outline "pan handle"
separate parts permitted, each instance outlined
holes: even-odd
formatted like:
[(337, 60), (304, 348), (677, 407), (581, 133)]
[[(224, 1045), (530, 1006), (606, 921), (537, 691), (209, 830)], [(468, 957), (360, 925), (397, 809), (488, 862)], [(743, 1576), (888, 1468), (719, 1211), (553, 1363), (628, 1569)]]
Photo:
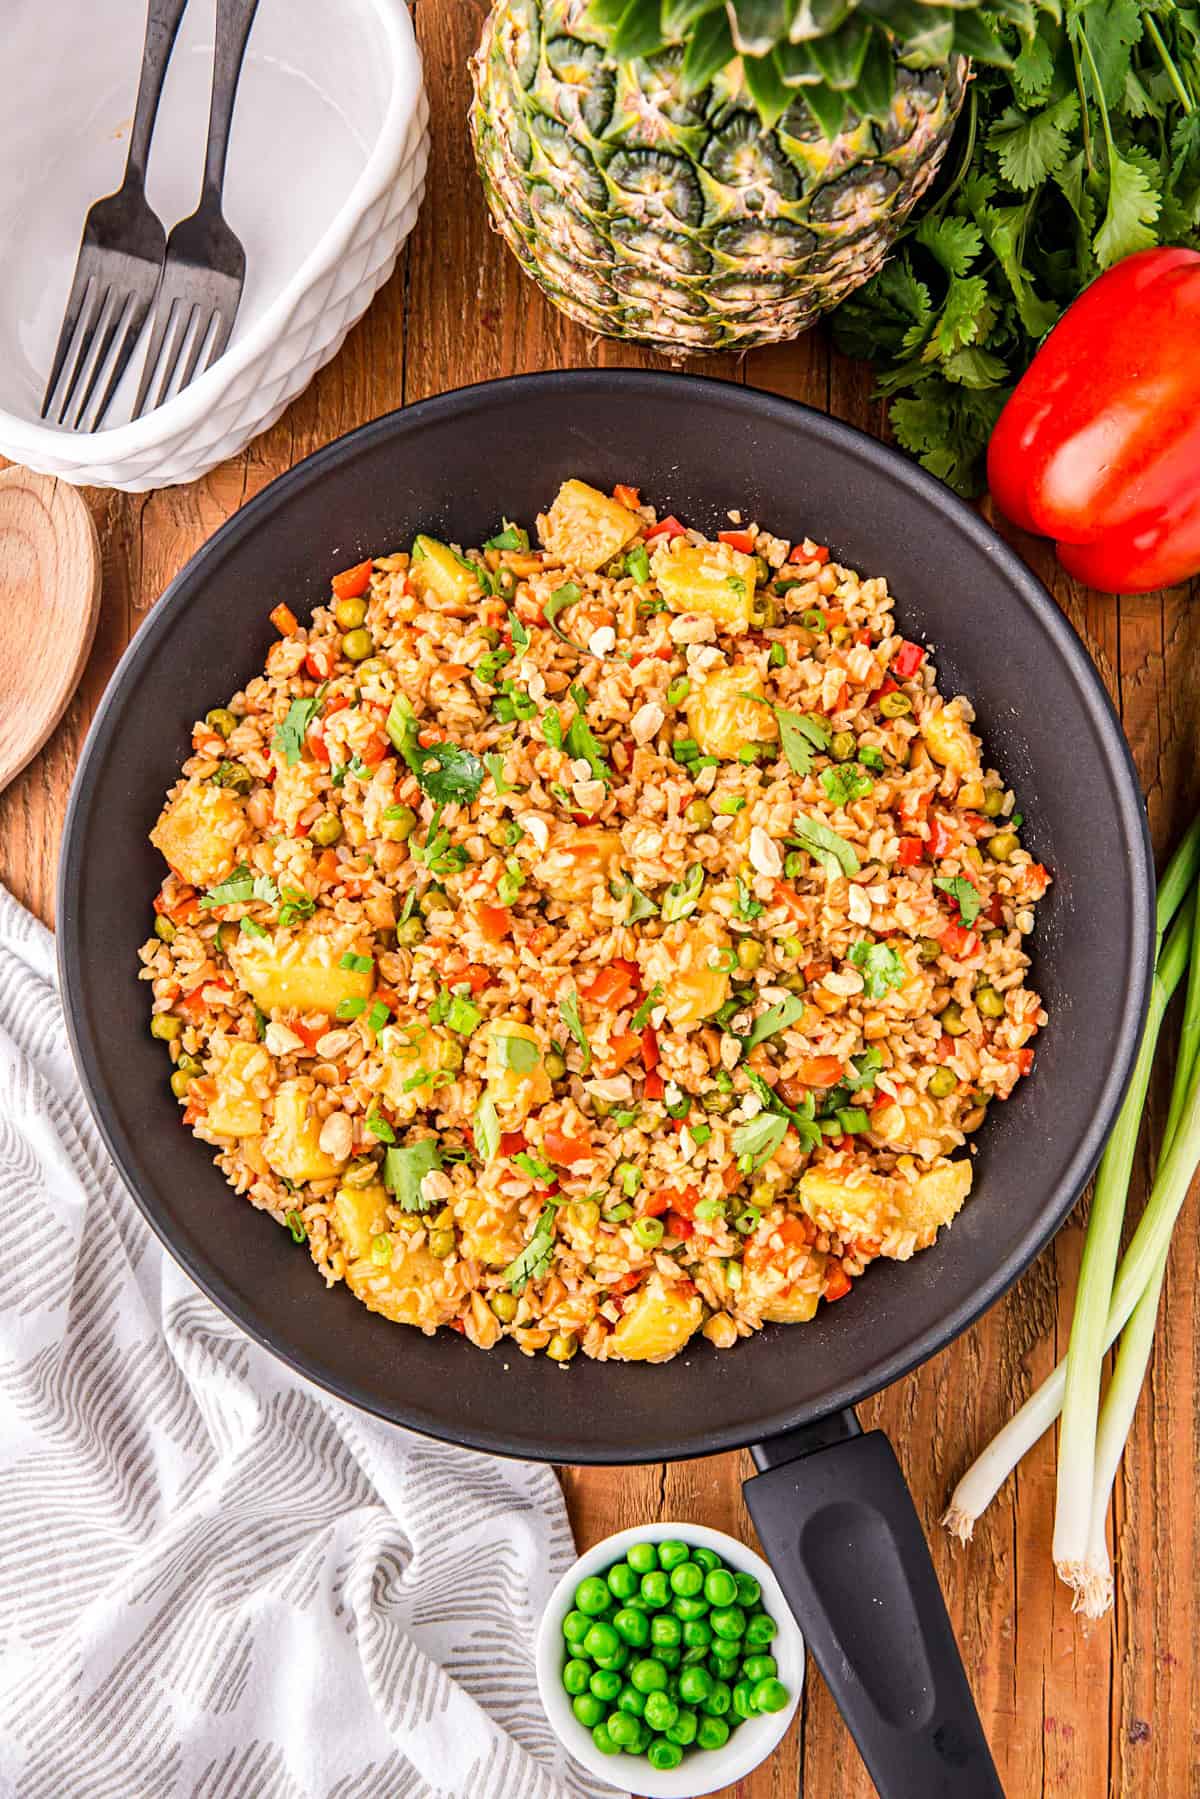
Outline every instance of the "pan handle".
[(744, 1495), (759, 1538), (832, 1695), (847, 1722), (882, 1799), (1004, 1799), (917, 1514), (891, 1445), (881, 1432), (862, 1433), (854, 1414), (848, 1410), (751, 1450), (760, 1473), (745, 1483)]

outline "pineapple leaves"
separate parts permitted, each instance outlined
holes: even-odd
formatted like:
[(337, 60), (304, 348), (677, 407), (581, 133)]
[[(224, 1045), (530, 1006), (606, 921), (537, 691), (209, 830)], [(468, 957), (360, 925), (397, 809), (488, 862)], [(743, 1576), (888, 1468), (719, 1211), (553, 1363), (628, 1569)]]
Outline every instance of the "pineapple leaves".
[(863, 67), (872, 35), (870, 26), (862, 19), (852, 15), (834, 35), (826, 39), (814, 41), (811, 47), (813, 58), (831, 88), (844, 92), (854, 89), (863, 74)]
[[(987, 439), (1008, 395), (1060, 314), (1104, 267), (1156, 242), (1200, 249), (1200, 16), (1194, 0), (1150, 6), (1136, 0), (1024, 0), (992, 0), (985, 10), (917, 0), (860, 0), (858, 15), (894, 28), (898, 41), (933, 49), (942, 17), (951, 13), (954, 49), (970, 51), (977, 64), (966, 100), (958, 150), (947, 157), (918, 221), (902, 234), (897, 253), (835, 312), (832, 329), (841, 349), (871, 360), (897, 441), (934, 473), (968, 497), (982, 490)], [(820, 57), (825, 83), (800, 89), (817, 117), (830, 96), (827, 47)], [(860, 81), (848, 98), (858, 108)]]
[(739, 55), (754, 58), (767, 57), (787, 35), (792, 9), (791, 0), (728, 0), (728, 11), (731, 16), (733, 41)]
[(709, 14), (698, 22), (687, 46), (681, 70), (681, 81), (685, 93), (692, 96), (703, 90), (734, 57), (735, 53), (728, 19), (723, 9)]
[(625, 0), (625, 8), (611, 38), (611, 54), (617, 62), (628, 62), (651, 55), (664, 46), (660, 0)]
[(759, 58), (747, 58), (742, 67), (747, 87), (765, 127), (773, 128), (791, 103), (793, 96), (783, 80), (774, 56)]

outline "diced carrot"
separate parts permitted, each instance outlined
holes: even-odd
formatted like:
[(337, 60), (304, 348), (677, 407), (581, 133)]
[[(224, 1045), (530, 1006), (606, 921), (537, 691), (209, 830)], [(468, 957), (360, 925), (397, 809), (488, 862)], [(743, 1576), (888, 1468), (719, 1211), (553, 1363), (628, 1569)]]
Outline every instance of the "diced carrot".
[(805, 1086), (823, 1088), (835, 1086), (841, 1081), (844, 1071), (844, 1065), (841, 1059), (835, 1056), (818, 1056), (800, 1059), (796, 1066), (795, 1079)]
[(480, 904), (476, 909), (476, 919), (483, 934), (490, 942), (500, 944), (512, 931), (512, 917), (508, 908), (496, 905)]
[(269, 620), (281, 635), (289, 637), (295, 634), (299, 627), (297, 618), (291, 609), (286, 604), (280, 603), (269, 613)]
[[(767, 1237), (756, 1240), (747, 1246), (743, 1257), (745, 1267), (753, 1273), (781, 1260), (791, 1260), (810, 1245), (813, 1239), (809, 1221), (789, 1214), (773, 1227)], [(777, 1248), (773, 1240), (777, 1237), (782, 1240), (782, 1248)]]
[(743, 1175), (736, 1161), (728, 1164), (723, 1172), (722, 1180), (727, 1192), (732, 1192), (742, 1183)]
[(464, 977), (471, 987), (473, 993), (478, 993), (490, 984), (492, 977), (487, 969), (478, 965), (468, 965)]
[(361, 759), (366, 767), (376, 767), (384, 758), (390, 747), (390, 742), (382, 732), (374, 731), (367, 740), (361, 752)]
[(806, 965), (802, 971), (807, 984), (814, 985), (821, 981), (826, 973), (830, 972), (831, 965), (818, 960), (814, 960)]
[(823, 1290), (824, 1297), (828, 1302), (833, 1302), (845, 1296), (851, 1289), (851, 1281), (839, 1262), (833, 1268), (827, 1277)]
[(193, 734), (192, 741), (193, 749), (199, 754), (221, 758), (225, 754), (224, 741), (220, 736), (205, 729), (199, 727)]
[(327, 881), (335, 879), (338, 873), (338, 860), (336, 851), (327, 847), (317, 859), (314, 870), (323, 881)]
[(569, 1166), (578, 1161), (591, 1158), (592, 1152), (591, 1145), (586, 1139), (573, 1137), (556, 1127), (551, 1127), (545, 1131), (542, 1144), (544, 1154), (551, 1163), (560, 1166)]
[(830, 630), (845, 624), (846, 618), (845, 608), (838, 606), (826, 607), (825, 614), (826, 624)]
[(718, 532), (719, 541), (736, 551), (745, 554), (752, 554), (755, 540), (749, 531), (743, 530), (734, 530)]
[(868, 646), (873, 642), (872, 633), (869, 629), (864, 628), (855, 632), (854, 639), (856, 645), (864, 646)]
[(969, 960), (977, 954), (980, 948), (980, 940), (974, 932), (966, 929), (957, 921), (950, 921), (940, 934), (938, 939), (948, 955), (960, 960)]
[(639, 1215), (651, 1217), (659, 1216), (667, 1211), (671, 1202), (671, 1190), (663, 1188), (651, 1193), (646, 1194), (637, 1207)]
[(613, 1035), (609, 1040), (607, 1061), (614, 1071), (618, 1071), (639, 1056), (642, 1048), (641, 1038), (638, 1034), (627, 1031)]
[(647, 542), (663, 538), (669, 541), (685, 534), (685, 529), (675, 516), (671, 515), (660, 521), (646, 531), (645, 536)]
[(585, 996), (597, 1003), (619, 1011), (636, 997), (640, 984), (640, 971), (637, 963), (626, 959), (616, 959), (596, 975), (582, 990)]
[(1017, 1062), (1021, 1075), (1028, 1075), (1034, 1066), (1035, 1052), (1031, 1047), (1023, 1047), (1017, 1053)]
[(370, 558), (333, 576), (331, 584), (334, 594), (339, 600), (360, 597), (366, 590), (369, 584), (374, 564)]
[(334, 645), (328, 640), (321, 640), (309, 645), (305, 658), (305, 668), (310, 677), (318, 681), (329, 679), (338, 659), (338, 654)]
[(608, 1285), (608, 1291), (614, 1295), (623, 1295), (633, 1290), (644, 1279), (645, 1269), (629, 1270)]
[(442, 665), (437, 671), (444, 679), (452, 681), (460, 679), (469, 672), (469, 666), (461, 663), (453, 662)]
[(805, 914), (805, 903), (797, 892), (785, 882), (776, 881), (773, 888), (773, 902), (784, 907), (793, 919), (800, 920)]
[(700, 1201), (700, 1192), (697, 1186), (689, 1185), (681, 1189), (663, 1189), (668, 1204), (672, 1210), (687, 1219), (692, 1218), (696, 1206)]
[(612, 497), (619, 504), (633, 510), (639, 509), (640, 503), (640, 492), (638, 488), (619, 483), (614, 488)]

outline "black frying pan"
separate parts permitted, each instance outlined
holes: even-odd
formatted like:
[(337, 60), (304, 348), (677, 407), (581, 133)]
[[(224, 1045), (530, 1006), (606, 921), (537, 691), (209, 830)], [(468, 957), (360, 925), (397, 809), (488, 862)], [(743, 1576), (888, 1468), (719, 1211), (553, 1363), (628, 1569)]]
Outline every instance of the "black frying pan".
[[(74, 1052), (105, 1142), (155, 1230), (200, 1286), (253, 1337), (337, 1396), (418, 1431), (498, 1453), (580, 1463), (655, 1461), (750, 1446), (761, 1472), (745, 1488), (758, 1532), (880, 1790), (892, 1799), (977, 1799), (1000, 1790), (913, 1507), (887, 1439), (861, 1433), (849, 1408), (944, 1346), (1005, 1290), (1061, 1224), (1094, 1165), (1127, 1081), (1148, 993), (1154, 876), (1136, 777), (1115, 715), (1082, 646), (1033, 575), (944, 487), (874, 441), (811, 410), (737, 386), (626, 370), (538, 375), (459, 391), (378, 420), (316, 454), (249, 503), (192, 559), (144, 624), (113, 678), (84, 749), (67, 819), (58, 900), (59, 950)], [(1020, 794), (1025, 840), (1056, 877), (1039, 915), (1034, 980), (1051, 1014), (1032, 1077), (988, 1121), (979, 1141), (974, 1197), (936, 1246), (907, 1264), (875, 1264), (848, 1299), (803, 1327), (771, 1327), (730, 1354), (700, 1346), (662, 1367), (485, 1356), (451, 1332), (429, 1339), (368, 1314), (343, 1288), (328, 1293), (285, 1233), (226, 1189), (205, 1148), (182, 1129), (134, 969), (162, 868), (146, 837), (189, 742), (190, 723), (258, 669), (273, 635), (266, 613), (281, 598), (301, 613), (327, 595), (330, 574), (365, 555), (407, 545), (418, 527), (477, 543), (506, 515), (530, 522), (572, 473), (606, 489), (623, 479), (692, 523), (715, 531), (730, 505), (794, 538), (808, 532), (865, 573), (888, 575), (906, 632), (935, 646), (944, 691), (971, 695), (990, 756)]]

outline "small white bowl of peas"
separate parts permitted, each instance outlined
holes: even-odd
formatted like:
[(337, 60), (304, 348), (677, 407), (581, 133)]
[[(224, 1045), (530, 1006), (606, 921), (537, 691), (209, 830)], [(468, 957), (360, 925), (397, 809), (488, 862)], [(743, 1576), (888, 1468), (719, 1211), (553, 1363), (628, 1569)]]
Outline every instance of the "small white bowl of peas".
[(658, 1799), (698, 1799), (744, 1777), (774, 1750), (792, 1722), (803, 1686), (806, 1646), (769, 1565), (739, 1540), (698, 1524), (665, 1522), (624, 1530), (591, 1547), (559, 1581), (542, 1616), (535, 1649), (541, 1702), (559, 1739), (580, 1764), (615, 1787)]

